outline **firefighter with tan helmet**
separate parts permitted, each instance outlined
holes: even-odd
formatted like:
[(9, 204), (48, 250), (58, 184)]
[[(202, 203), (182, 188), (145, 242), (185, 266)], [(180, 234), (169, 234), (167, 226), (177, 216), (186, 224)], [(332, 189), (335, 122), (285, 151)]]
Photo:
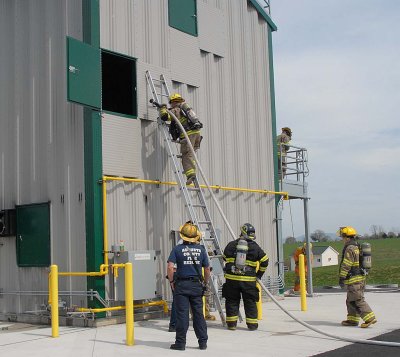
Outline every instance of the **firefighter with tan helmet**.
[[(304, 243), (304, 244), (296, 249), (293, 255), (293, 257), (295, 264), (295, 281), (293, 290), (296, 292), (300, 291), (300, 274), (299, 261), (299, 257), (302, 253), (305, 257), (304, 262), (305, 268), (305, 272), (306, 274), (308, 270), (307, 265), (307, 261), (306, 257), (307, 253), (307, 243)], [(313, 260), (312, 247), (312, 243), (308, 243), (310, 244), (311, 260), (310, 258), (311, 264)]]
[(341, 227), (336, 234), (342, 238), (344, 245), (339, 272), (339, 284), (341, 288), (347, 287), (347, 297), (346, 301), (347, 309), (347, 319), (340, 323), (344, 326), (359, 326), (360, 317), (364, 321), (361, 325), (362, 328), (366, 328), (377, 322), (375, 315), (366, 301), (364, 297), (365, 285), (365, 278), (367, 271), (371, 266), (371, 262), (370, 247), (368, 243), (363, 245), (364, 250), (356, 240), (357, 232), (353, 227), (349, 226)]
[[(174, 293), (174, 299), (176, 318), (176, 338), (175, 343), (170, 346), (170, 349), (177, 350), (185, 350), (186, 344), (186, 336), (189, 325), (189, 307), (191, 308), (193, 319), (193, 327), (201, 350), (207, 349), (207, 327), (203, 313), (203, 304), (202, 297), (206, 290), (205, 286), (210, 276), (210, 266), (208, 256), (203, 245), (198, 244), (202, 234), (196, 225), (189, 221), (180, 227), (180, 237), (184, 241), (173, 248), (168, 259), (167, 271), (167, 275)], [(202, 268), (204, 268), (204, 279), (202, 275)]]
[[(202, 124), (193, 110), (185, 101), (180, 94), (176, 93), (169, 96), (169, 102), (171, 106), (170, 110), (176, 117), (182, 125), (187, 134), (195, 152), (199, 149), (202, 138), (200, 131), (203, 125)], [(192, 152), (183, 133), (181, 133), (179, 128), (168, 112), (166, 105), (160, 107), (160, 118), (164, 121), (171, 121), (170, 130), (170, 134), (174, 140), (178, 140), (181, 145), (180, 151), (182, 156), (182, 164), (184, 173), (187, 179), (186, 185), (191, 184), (196, 177), (196, 167), (194, 157)]]
[(286, 174), (287, 166), (286, 157), (290, 147), (290, 143), (292, 136), (292, 130), (288, 127), (283, 127), (282, 130), (281, 134), (277, 136), (278, 156), (278, 173), (279, 177), (283, 179), (284, 178)]
[[(239, 239), (229, 242), (224, 251), (223, 256), (226, 263), (224, 268), (226, 281), (223, 286), (222, 290), (222, 294), (225, 299), (226, 315), (227, 328), (231, 330), (236, 330), (241, 297), (243, 299), (246, 318), (246, 323), (249, 330), (256, 330), (258, 327), (258, 313), (256, 304), (259, 300), (259, 291), (256, 285), (256, 278), (261, 279), (268, 266), (269, 258), (256, 242), (255, 228), (250, 223), (246, 223), (241, 227), (241, 231)], [(259, 263), (259, 268), (257, 272), (257, 263)]]

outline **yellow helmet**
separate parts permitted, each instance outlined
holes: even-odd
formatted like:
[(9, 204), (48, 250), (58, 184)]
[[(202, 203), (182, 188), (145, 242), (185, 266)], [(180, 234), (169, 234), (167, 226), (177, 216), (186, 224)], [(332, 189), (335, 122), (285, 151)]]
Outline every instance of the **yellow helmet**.
[(290, 136), (292, 136), (292, 130), (288, 127), (284, 127), (283, 126), (282, 131), (286, 131), (289, 135)]
[(169, 98), (169, 103), (174, 102), (183, 102), (184, 100), (180, 94), (176, 93), (172, 94), (171, 94)]
[(336, 232), (337, 236), (344, 237), (353, 237), (357, 235), (357, 232), (353, 227), (349, 226), (343, 226), (345, 227), (340, 227), (338, 231)]
[[(304, 243), (303, 246), (304, 249), (307, 249), (307, 243)], [(309, 244), (310, 246), (310, 250), (312, 250), (313, 245), (312, 245), (311, 241)]]
[(201, 233), (196, 225), (194, 225), (190, 220), (183, 225), (181, 226), (179, 230), (180, 234), (180, 237), (185, 241), (193, 243), (197, 242), (200, 238), (201, 237)]

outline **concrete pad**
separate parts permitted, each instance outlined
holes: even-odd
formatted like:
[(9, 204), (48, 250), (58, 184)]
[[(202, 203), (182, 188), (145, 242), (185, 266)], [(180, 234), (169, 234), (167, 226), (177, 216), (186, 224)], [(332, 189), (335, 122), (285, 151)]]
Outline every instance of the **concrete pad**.
[[(289, 317), (272, 302), (264, 302), (263, 307), (263, 319), (259, 323), (259, 331), (249, 331), (244, 323), (239, 324), (237, 331), (229, 331), (222, 327), (219, 321), (208, 322), (208, 332), (209, 336), (208, 349), (204, 351), (199, 350), (193, 327), (189, 327), (186, 352), (168, 350), (170, 345), (174, 340), (175, 334), (168, 332), (168, 319), (141, 321), (135, 322), (135, 345), (131, 347), (125, 346), (125, 324), (93, 328), (60, 327), (60, 338), (51, 338), (51, 328), (47, 327), (4, 333), (0, 330), (0, 355), (37, 357), (55, 356), (59, 357), (70, 356), (82, 357), (89, 356), (108, 356), (112, 355), (125, 356), (170, 356), (180, 354), (190, 354), (190, 356), (220, 356), (229, 353), (229, 357), (255, 355), (282, 356), (310, 356), (349, 345), (349, 343), (329, 338), (307, 329)], [(355, 327), (344, 327), (339, 324), (346, 317), (345, 292), (338, 291), (337, 293), (319, 294), (307, 299), (308, 311), (300, 312), (300, 298), (292, 297), (280, 300), (281, 304), (293, 314), (315, 327), (332, 334), (360, 339), (368, 339), (400, 328), (400, 311), (398, 307), (399, 292), (366, 292), (366, 299), (376, 314), (378, 323), (366, 329)]]

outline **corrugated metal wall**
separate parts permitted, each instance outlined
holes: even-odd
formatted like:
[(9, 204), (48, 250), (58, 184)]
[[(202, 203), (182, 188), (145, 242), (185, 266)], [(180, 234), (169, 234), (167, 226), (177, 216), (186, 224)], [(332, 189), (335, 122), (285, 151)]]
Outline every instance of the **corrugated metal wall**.
[[(199, 38), (188, 35), (168, 27), (168, 2), (164, 0), (100, 0), (101, 47), (137, 58), (137, 80), (139, 120), (131, 124), (140, 132), (117, 130), (119, 141), (136, 141), (129, 146), (137, 162), (119, 172), (118, 161), (125, 156), (117, 153), (122, 147), (113, 143), (113, 126), (111, 116), (103, 117), (105, 174), (130, 176), (130, 170), (137, 170), (137, 176), (147, 179), (175, 181), (155, 120), (157, 112), (148, 105), (149, 96), (144, 72), (149, 69), (156, 78), (163, 72), (169, 79), (172, 90), (180, 92), (195, 109), (204, 125), (202, 146), (198, 155), (203, 167), (212, 184), (249, 188), (274, 189), (269, 81), (267, 24), (245, 0), (198, 0)], [(82, 0), (45, 0), (27, 1), (0, 0), (0, 81), (2, 88), (0, 92), (0, 208), (11, 208), (15, 205), (51, 201), (52, 262), (58, 264), (61, 270), (85, 271), (85, 221), (84, 200), (78, 199), (84, 192), (83, 147), (83, 108), (66, 101), (66, 35), (82, 39)], [(188, 218), (176, 187), (110, 182), (107, 186), (107, 203), (110, 246), (123, 239), (126, 249), (156, 249), (158, 258), (158, 290), (165, 295), (170, 293), (164, 283), (166, 261), (172, 245), (168, 234)], [(271, 257), (270, 275), (275, 274), (276, 246), (274, 216), (274, 196), (220, 191), (216, 194), (234, 230), (238, 232), (241, 224), (248, 221), (256, 226), (259, 243)], [(15, 238), (0, 238), (0, 288), (4, 290), (47, 290), (47, 268), (17, 268), (15, 260)], [(21, 312), (38, 308), (47, 298), (4, 297), (0, 299), (0, 312)], [(86, 290), (85, 278), (63, 279), (59, 280), (61, 290)], [(231, 238), (213, 204), (207, 196), (217, 228), (221, 229), (223, 247)]]
[[(156, 111), (148, 105), (149, 94), (145, 79), (145, 71), (150, 70), (155, 79), (162, 73), (166, 75), (173, 90), (182, 94), (198, 114), (204, 125), (202, 146), (199, 152), (200, 161), (211, 183), (219, 185), (273, 190), (274, 184), (269, 81), (267, 24), (247, 1), (211, 0), (198, 2), (199, 37), (194, 37), (168, 27), (167, 1), (153, 1), (101, 0), (101, 47), (137, 58), (138, 94), (139, 117), (141, 121), (141, 140), (136, 147), (141, 153), (142, 178), (156, 180), (175, 181), (156, 122)], [(108, 222), (110, 244), (123, 240), (127, 249), (154, 249), (158, 251), (158, 262), (162, 278), (165, 274), (165, 266), (172, 244), (169, 237), (170, 230), (177, 229), (188, 217), (175, 187), (114, 182), (108, 184), (107, 194)], [(271, 259), (268, 275), (276, 275), (276, 245), (274, 196), (221, 191), (216, 194), (234, 230), (238, 232), (241, 224), (249, 221), (255, 225), (259, 242)], [(207, 195), (216, 225), (221, 229), (223, 247), (231, 238), (216, 208)], [(218, 33), (211, 39), (213, 27)], [(164, 284), (163, 293), (169, 294)], [(211, 29), (201, 30), (208, 25)]]
[[(66, 35), (82, 39), (81, 0), (44, 0), (28, 1), (0, 0), (0, 147), (1, 164), (0, 169), (0, 209), (38, 202), (51, 202), (51, 238), (52, 262), (59, 265), (61, 270), (85, 270), (85, 222), (84, 201), (79, 201), (79, 194), (84, 192), (83, 159), (83, 124), (82, 107), (66, 102)], [(47, 268), (16, 268), (15, 237), (0, 238), (0, 288), (4, 291), (14, 291), (47, 290)], [(7, 296), (0, 299), (0, 312), (20, 312), (37, 309), (48, 300), (44, 297), (25, 297)], [(72, 279), (62, 278), (60, 282), (60, 290), (86, 290), (86, 279)], [(64, 203), (60, 201), (64, 194)]]

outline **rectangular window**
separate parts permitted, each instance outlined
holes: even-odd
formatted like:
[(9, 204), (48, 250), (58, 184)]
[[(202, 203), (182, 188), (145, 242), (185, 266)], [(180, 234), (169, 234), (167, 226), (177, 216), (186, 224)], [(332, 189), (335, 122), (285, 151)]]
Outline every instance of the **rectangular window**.
[(137, 117), (137, 99), (136, 76), (136, 60), (132, 58), (109, 52), (103, 50), (101, 54), (102, 66), (101, 64), (102, 74), (102, 110), (110, 112), (125, 115), (131, 117)]
[(197, 23), (197, 11), (196, 0), (169, 0), (168, 3), (169, 25), (170, 26), (180, 31), (184, 32), (193, 36), (198, 36)]

